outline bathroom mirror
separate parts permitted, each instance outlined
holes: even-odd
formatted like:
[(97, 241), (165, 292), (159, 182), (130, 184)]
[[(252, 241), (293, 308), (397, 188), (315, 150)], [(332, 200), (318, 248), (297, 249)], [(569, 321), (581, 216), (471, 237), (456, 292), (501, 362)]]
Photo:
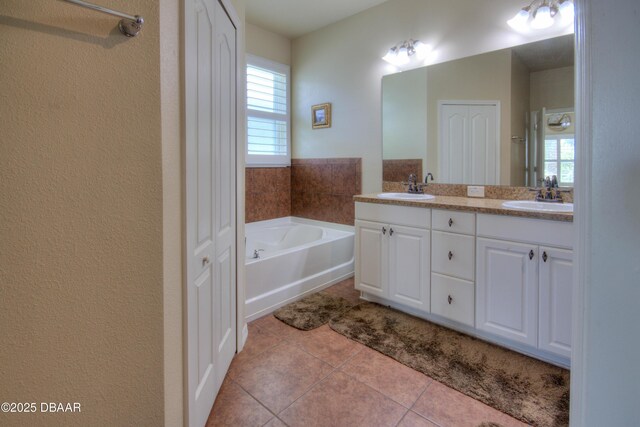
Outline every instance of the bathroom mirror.
[(533, 186), (546, 175), (557, 175), (561, 186), (573, 187), (574, 105), (574, 35), (568, 35), (383, 76), (382, 86), (383, 181), (405, 181), (411, 172), (423, 178), (428, 171), (434, 174), (435, 182), (458, 184)]

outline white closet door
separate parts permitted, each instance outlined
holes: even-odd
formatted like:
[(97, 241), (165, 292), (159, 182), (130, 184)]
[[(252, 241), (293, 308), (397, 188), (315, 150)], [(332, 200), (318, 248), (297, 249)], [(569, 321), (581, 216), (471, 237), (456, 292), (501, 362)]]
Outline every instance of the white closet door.
[(186, 291), (188, 425), (201, 427), (205, 424), (235, 350), (236, 271), (235, 248), (235, 177), (236, 109), (235, 30), (221, 4), (214, 0), (186, 0), (185, 5), (185, 60), (186, 182)]
[(500, 176), (499, 103), (493, 103), (483, 104), (479, 102), (464, 101), (456, 102), (444, 101), (439, 103), (440, 120), (439, 125), (439, 182), (485, 185), (492, 185), (499, 184)]

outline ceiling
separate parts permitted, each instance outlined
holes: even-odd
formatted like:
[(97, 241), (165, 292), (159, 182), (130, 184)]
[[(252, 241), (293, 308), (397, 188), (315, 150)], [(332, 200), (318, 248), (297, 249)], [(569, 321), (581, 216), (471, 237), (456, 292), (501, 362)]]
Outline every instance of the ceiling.
[(311, 32), (385, 2), (387, 0), (246, 0), (246, 20), (250, 23), (270, 31), (284, 36), (293, 39), (305, 34)]
[(564, 36), (543, 40), (536, 42), (518, 46), (512, 48), (513, 52), (520, 58), (531, 72), (541, 71), (549, 69), (564, 67), (574, 65), (574, 35), (570, 34)]

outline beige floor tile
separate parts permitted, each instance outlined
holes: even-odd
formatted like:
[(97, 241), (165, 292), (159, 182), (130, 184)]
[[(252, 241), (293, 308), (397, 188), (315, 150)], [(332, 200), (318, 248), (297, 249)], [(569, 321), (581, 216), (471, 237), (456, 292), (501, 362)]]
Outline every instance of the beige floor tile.
[(234, 373), (243, 366), (250, 362), (250, 359), (259, 355), (270, 348), (271, 348), (282, 342), (282, 338), (275, 335), (269, 332), (265, 329), (261, 329), (253, 324), (249, 324), (249, 328), (247, 340), (242, 351), (234, 357), (230, 370), (230, 374), (233, 379)]
[(271, 413), (236, 384), (228, 378), (226, 378), (219, 392), (206, 425), (207, 427), (224, 426), (262, 426), (274, 416)]
[(279, 320), (270, 314), (269, 315), (258, 319), (251, 323), (259, 329), (264, 330), (274, 335), (284, 339), (291, 339), (301, 335), (303, 335), (307, 332), (295, 328), (290, 326)]
[(414, 404), (431, 379), (423, 374), (408, 367), (376, 351), (365, 347), (365, 348), (345, 364), (340, 370), (368, 385), (399, 403), (409, 408)]
[(266, 424), (265, 425), (264, 427), (287, 427), (287, 425), (279, 419), (275, 417), (273, 419)]
[(341, 372), (337, 371), (320, 383), (315, 386), (301, 398), (283, 412), (278, 415), (286, 424), (292, 427), (300, 426), (307, 427), (316, 426), (339, 427), (347, 427), (395, 426), (406, 412), (405, 408), (353, 378)]
[(330, 329), (327, 325), (324, 325), (294, 338), (291, 342), (299, 346), (309, 353), (335, 367), (339, 366), (355, 354), (362, 350), (364, 346), (341, 335)]
[(264, 352), (258, 357), (251, 359), (251, 363), (247, 364), (240, 369), (234, 369), (234, 381), (270, 410), (277, 413), (289, 405), (306, 391), (314, 384), (325, 377), (333, 370), (331, 366), (291, 344), (283, 343)]
[(525, 424), (503, 413), (436, 381), (433, 381), (411, 409), (418, 414), (443, 427), (475, 427), (483, 422), (490, 423), (496, 423), (504, 427), (523, 427)]
[(398, 425), (398, 427), (439, 427), (438, 425), (431, 422), (411, 411), (409, 411)]

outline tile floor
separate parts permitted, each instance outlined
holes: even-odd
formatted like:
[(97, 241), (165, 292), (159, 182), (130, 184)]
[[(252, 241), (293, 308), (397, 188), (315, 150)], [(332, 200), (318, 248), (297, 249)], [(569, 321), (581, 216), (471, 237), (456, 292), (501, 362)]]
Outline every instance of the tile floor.
[[(243, 351), (235, 357), (212, 410), (206, 426), (292, 426), (338, 426), (459, 427), (476, 427), (483, 423), (494, 423), (504, 427), (526, 425), (482, 403), (464, 395), (424, 375), (333, 331), (326, 325), (311, 331), (300, 331), (283, 323), (271, 315), (250, 322), (248, 339)], [(346, 279), (325, 291), (352, 301), (357, 302), (360, 293), (353, 288), (353, 279)]]

